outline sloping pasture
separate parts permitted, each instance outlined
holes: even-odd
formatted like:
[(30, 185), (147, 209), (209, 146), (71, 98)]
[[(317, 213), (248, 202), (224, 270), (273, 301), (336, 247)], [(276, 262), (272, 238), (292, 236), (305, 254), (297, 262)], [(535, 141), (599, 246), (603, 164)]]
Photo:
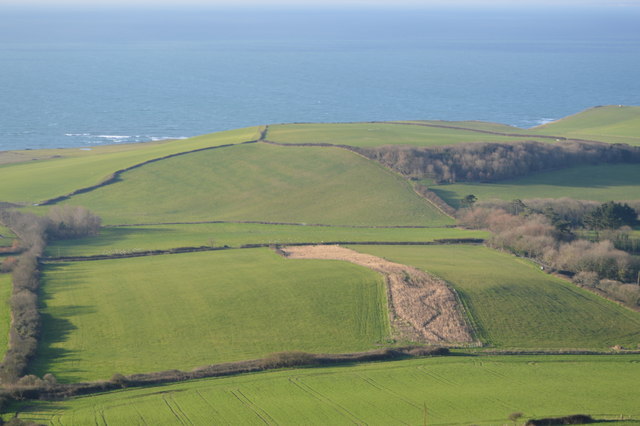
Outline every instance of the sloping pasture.
[(414, 266), (441, 277), (448, 281), (459, 293), (479, 331), (479, 337), (490, 346), (505, 348), (605, 349), (615, 345), (634, 348), (640, 343), (640, 313), (632, 311), (579, 288), (564, 280), (547, 274), (532, 263), (482, 246), (457, 246), (351, 246), (356, 250), (382, 257), (389, 260)]
[(530, 133), (558, 135), (575, 138), (591, 139), (611, 143), (626, 143), (632, 145), (640, 145), (640, 106), (626, 106), (611, 105), (592, 108), (544, 125), (529, 129)]
[(427, 225), (434, 226), (453, 223), (452, 219), (439, 212), (433, 205), (416, 194), (408, 182), (377, 164), (344, 149), (319, 147), (285, 147), (262, 144), (250, 144), (194, 153), (159, 161), (124, 173), (119, 182), (71, 198), (67, 203), (84, 206), (96, 212), (109, 224), (133, 223), (180, 222), (211, 220), (236, 220), (344, 225)]
[(72, 192), (77, 189), (97, 184), (117, 170), (132, 166), (139, 163), (173, 154), (215, 146), (240, 143), (259, 138), (259, 128), (254, 127), (200, 136), (184, 140), (174, 140), (161, 143), (139, 144), (141, 149), (100, 149), (86, 155), (78, 156), (77, 154), (65, 155), (66, 149), (58, 157), (20, 163), (0, 164), (0, 181), (8, 183), (0, 186), (0, 201), (36, 203)]

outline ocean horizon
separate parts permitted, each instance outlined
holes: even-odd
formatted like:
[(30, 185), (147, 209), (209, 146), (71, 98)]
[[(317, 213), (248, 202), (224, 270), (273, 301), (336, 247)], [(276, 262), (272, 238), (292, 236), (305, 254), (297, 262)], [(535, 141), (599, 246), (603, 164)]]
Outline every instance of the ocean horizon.
[(264, 124), (300, 122), (343, 122), (403, 120), (483, 120), (530, 128), (595, 106), (613, 104), (640, 105), (640, 25), (640, 7), (580, 8), (439, 8), (407, 9), (360, 8), (292, 9), (99, 9), (36, 9), (0, 7), (0, 150), (74, 147), (182, 138), (200, 134)]

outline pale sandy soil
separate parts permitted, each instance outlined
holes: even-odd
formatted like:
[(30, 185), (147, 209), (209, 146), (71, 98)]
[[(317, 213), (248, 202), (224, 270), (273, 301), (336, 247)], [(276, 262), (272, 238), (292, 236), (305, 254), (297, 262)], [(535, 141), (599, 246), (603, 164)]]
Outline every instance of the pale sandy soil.
[(469, 343), (474, 341), (471, 331), (465, 319), (460, 305), (454, 293), (443, 280), (412, 267), (396, 263), (371, 255), (361, 253), (336, 245), (316, 245), (314, 246), (291, 246), (280, 249), (286, 257), (292, 259), (326, 259), (346, 261), (369, 268), (384, 275), (386, 279), (392, 326), (399, 338), (430, 343)]

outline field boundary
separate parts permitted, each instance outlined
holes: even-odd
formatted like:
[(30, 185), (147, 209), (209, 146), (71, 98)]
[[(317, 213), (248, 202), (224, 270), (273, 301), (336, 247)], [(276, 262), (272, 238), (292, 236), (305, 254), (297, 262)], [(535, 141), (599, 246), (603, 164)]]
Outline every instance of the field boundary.
[(131, 170), (156, 162), (179, 156), (203, 151), (229, 147), (246, 144), (250, 144), (259, 142), (259, 139), (257, 140), (246, 141), (233, 144), (227, 144), (207, 147), (175, 153), (147, 160), (115, 171), (109, 175), (100, 182), (96, 184), (78, 189), (64, 195), (49, 199), (43, 201), (35, 204), (40, 206), (47, 205), (52, 205), (70, 198), (76, 195), (86, 193), (117, 182), (122, 174)]
[(457, 228), (458, 225), (427, 226), (417, 225), (342, 225), (306, 223), (284, 222), (252, 221), (247, 221), (214, 220), (210, 221), (176, 222), (135, 223), (137, 224), (116, 224), (103, 226), (106, 228), (133, 227), (153, 226), (172, 225), (187, 225), (210, 224), (252, 224), (265, 225), (288, 226), (330, 227), (341, 228), (349, 228), (366, 229), (370, 228), (377, 229), (427, 229), (450, 228)]
[(207, 378), (228, 376), (287, 368), (314, 367), (321, 367), (329, 365), (345, 365), (368, 362), (408, 359), (432, 356), (446, 356), (450, 354), (449, 348), (436, 346), (403, 346), (405, 347), (387, 348), (363, 352), (332, 354), (317, 354), (301, 352), (284, 352), (272, 354), (260, 359), (208, 365), (194, 368), (190, 371), (170, 370), (157, 372), (126, 375), (115, 373), (109, 381), (81, 382), (64, 384), (56, 383), (43, 383), (32, 385), (26, 385), (14, 384), (10, 386), (5, 386), (0, 395), (17, 401), (26, 399), (57, 400), (74, 396), (87, 395), (128, 388), (151, 386)]
[(479, 245), (483, 243), (484, 239), (466, 238), (458, 239), (439, 239), (432, 241), (389, 242), (367, 241), (360, 242), (356, 241), (333, 241), (314, 243), (307, 242), (279, 243), (267, 243), (245, 244), (236, 247), (226, 246), (204, 246), (180, 247), (158, 250), (153, 250), (135, 251), (123, 253), (103, 254), (84, 256), (58, 256), (42, 257), (41, 261), (46, 262), (60, 262), (104, 260), (163, 255), (213, 251), (246, 249), (259, 248), (277, 248), (287, 246), (298, 246), (321, 245), (325, 246), (338, 245), (419, 245), (423, 246), (428, 245), (450, 245), (454, 244)]

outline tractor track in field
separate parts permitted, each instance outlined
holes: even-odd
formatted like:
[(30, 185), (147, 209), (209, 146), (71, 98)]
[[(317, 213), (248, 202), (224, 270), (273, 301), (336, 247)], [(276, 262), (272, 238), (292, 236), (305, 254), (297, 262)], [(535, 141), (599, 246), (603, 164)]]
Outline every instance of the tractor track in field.
[(308, 245), (306, 246), (288, 246), (281, 248), (279, 252), (289, 259), (319, 259), (347, 261), (373, 270), (383, 275), (387, 283), (387, 297), (392, 326), (400, 338), (434, 344), (471, 343), (475, 342), (472, 330), (465, 318), (463, 309), (455, 293), (444, 281), (425, 272), (409, 266), (391, 262), (376, 256), (361, 253), (335, 245)]

